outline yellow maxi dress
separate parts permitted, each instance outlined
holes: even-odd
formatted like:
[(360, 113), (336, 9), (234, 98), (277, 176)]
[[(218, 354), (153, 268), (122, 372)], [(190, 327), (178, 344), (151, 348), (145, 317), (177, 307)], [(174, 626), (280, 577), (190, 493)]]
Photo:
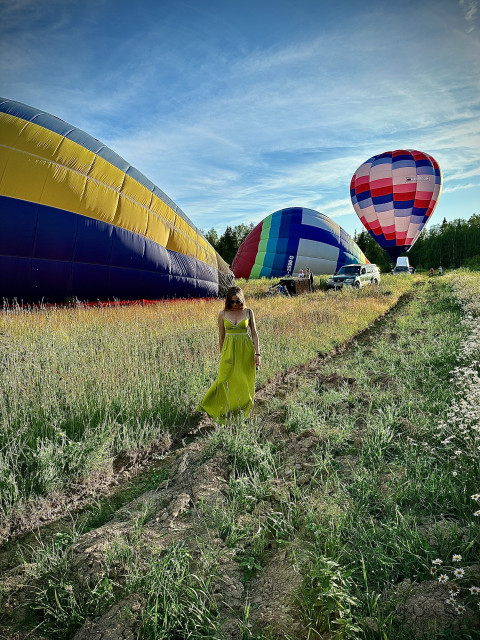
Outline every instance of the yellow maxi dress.
[(204, 411), (213, 419), (223, 423), (228, 417), (240, 414), (244, 417), (248, 416), (253, 408), (255, 380), (255, 352), (253, 343), (247, 332), (249, 320), (247, 316), (236, 325), (224, 317), (225, 335), (217, 378), (205, 395), (197, 410)]

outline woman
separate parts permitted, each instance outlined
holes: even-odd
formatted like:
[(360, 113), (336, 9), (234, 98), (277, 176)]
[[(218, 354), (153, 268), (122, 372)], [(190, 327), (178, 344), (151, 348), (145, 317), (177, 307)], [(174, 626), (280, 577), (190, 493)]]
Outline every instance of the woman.
[[(260, 358), (259, 341), (253, 311), (245, 307), (245, 301), (242, 289), (237, 286), (233, 286), (227, 292), (224, 309), (218, 315), (219, 342), (221, 357), (217, 379), (207, 392), (199, 405), (198, 409), (207, 413), (215, 420), (224, 422), (227, 417), (240, 413), (246, 418), (253, 408), (255, 377), (255, 371), (260, 365)], [(250, 324), (252, 340), (248, 334), (247, 329)]]

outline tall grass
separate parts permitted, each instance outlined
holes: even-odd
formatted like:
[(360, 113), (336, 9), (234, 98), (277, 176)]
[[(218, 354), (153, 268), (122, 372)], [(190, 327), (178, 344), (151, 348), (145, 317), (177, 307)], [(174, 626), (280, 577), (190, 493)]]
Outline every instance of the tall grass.
[[(5, 517), (33, 497), (68, 488), (73, 481), (103, 466), (121, 449), (144, 447), (163, 434), (182, 434), (196, 418), (196, 404), (215, 377), (219, 359), (216, 317), (224, 302), (215, 300), (169, 301), (158, 305), (104, 308), (48, 308), (33, 310), (11, 307), (3, 309), (0, 318), (0, 412), (2, 423), (0, 434), (0, 517)], [(365, 327), (394, 304), (398, 297), (412, 286), (411, 278), (386, 278), (380, 288), (331, 293), (320, 290), (308, 296), (258, 298), (259, 283), (245, 283), (248, 305), (255, 310), (262, 347), (263, 365), (257, 377), (257, 387), (280, 371), (305, 362), (341, 343)], [(269, 283), (260, 281), (264, 291)]]
[[(306, 524), (311, 552), (304, 570), (303, 606), (307, 622), (315, 631), (324, 631), (323, 625), (342, 638), (477, 638), (469, 618), (463, 625), (433, 632), (423, 611), (421, 596), (417, 604), (420, 628), (410, 619), (402, 627), (400, 595), (396, 595), (397, 585), (431, 581), (431, 561), (442, 557), (446, 566), (453, 556), (462, 559), (444, 571), (451, 581), (465, 569), (465, 579), (457, 581), (460, 595), (465, 594), (465, 602), (456, 608), (459, 618), (453, 624), (461, 623), (462, 606), (478, 611), (478, 597), (471, 594), (471, 585), (478, 586), (478, 555), (480, 548), (479, 510), (478, 417), (479, 380), (478, 301), (480, 278), (460, 274), (430, 283), (373, 339), (332, 362), (334, 370), (327, 364), (319, 383), (306, 381), (286, 403), (287, 426), (298, 432), (302, 420), (324, 437), (325, 444), (317, 453), (317, 475), (324, 483), (306, 499)], [(319, 564), (324, 574), (331, 561), (339, 574), (334, 584), (342, 586), (342, 597), (350, 596), (355, 610), (337, 614), (342, 620), (349, 616), (361, 630), (352, 628), (344, 635), (335, 630), (336, 618), (325, 614), (318, 618), (322, 606), (329, 607), (324, 578), (318, 576)], [(334, 375), (338, 385), (332, 390), (322, 381), (327, 380)], [(458, 366), (460, 361), (469, 373), (464, 376)], [(454, 299), (462, 300), (463, 312)], [(451, 284), (457, 289), (452, 297)]]
[[(468, 437), (478, 439), (478, 376), (457, 375), (461, 367), (478, 373), (479, 347), (478, 337), (480, 278), (468, 280), (461, 274), (421, 281), (412, 298), (370, 334), (355, 341), (351, 348), (297, 376), (295, 387), (266, 401), (250, 421), (229, 424), (209, 434), (204, 443), (204, 460), (220, 451), (229, 461), (229, 481), (222, 504), (207, 501), (195, 505), (200, 534), (159, 551), (148, 537), (148, 508), (133, 516), (127, 535), (106, 543), (102, 575), (87, 589), (79, 583), (68, 549), (81, 532), (58, 535), (49, 546), (25, 557), (37, 577), (30, 607), (40, 610), (41, 631), (53, 638), (70, 638), (85, 619), (102, 615), (114, 602), (134, 593), (144, 602), (142, 637), (228, 638), (216, 584), (220, 571), (220, 548), (211, 542), (222, 538), (229, 558), (233, 556), (255, 596), (255, 578), (272, 557), (286, 565), (291, 562), (304, 578), (297, 603), (307, 636), (370, 640), (433, 638), (478, 639), (478, 629), (469, 627), (468, 609), (478, 610), (478, 555), (480, 548), (480, 511), (478, 451), (466, 448)], [(359, 313), (363, 305), (390, 304), (410, 279), (387, 282), (383, 289), (331, 295), (321, 292), (302, 300), (274, 299), (264, 309), (255, 298), (259, 327), (275, 318), (289, 326), (298, 307), (315, 306), (317, 315), (328, 312), (346, 333), (368, 321), (362, 317), (345, 329), (342, 313)], [(447, 605), (441, 600), (432, 615), (432, 626), (428, 629), (429, 612), (421, 609), (427, 601), (420, 590), (418, 620), (402, 619), (402, 602), (411, 592), (397, 589), (410, 585), (421, 588), (439, 578), (432, 574), (438, 558), (443, 558), (442, 570), (452, 581), (462, 567), (466, 576), (456, 580), (461, 594), (453, 598), (461, 625), (436, 629), (435, 613)], [(307, 323), (305, 333), (297, 332), (297, 343), (311, 340), (312, 354), (332, 346), (332, 332), (311, 339)], [(296, 637), (248, 626), (248, 598), (242, 628), (245, 638)], [(207, 303), (205, 317), (211, 332), (213, 372), (216, 366), (214, 311), (221, 303)], [(268, 346), (278, 358), (299, 355), (273, 351), (278, 337), (263, 330), (262, 354)], [(452, 435), (464, 437), (463, 455), (456, 455)], [(299, 480), (305, 462), (310, 467), (310, 481)], [(275, 430), (264, 429), (263, 420), (279, 421)], [(312, 438), (316, 443), (307, 449), (301, 444)], [(192, 320), (193, 336), (200, 320)], [(462, 601), (468, 611), (460, 614)]]

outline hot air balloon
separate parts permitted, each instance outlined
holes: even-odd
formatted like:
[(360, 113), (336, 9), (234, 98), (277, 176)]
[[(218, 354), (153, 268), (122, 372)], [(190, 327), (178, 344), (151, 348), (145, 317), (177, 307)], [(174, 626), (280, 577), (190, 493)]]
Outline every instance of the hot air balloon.
[(314, 275), (335, 273), (342, 265), (350, 263), (367, 263), (366, 257), (347, 233), (337, 224), (323, 214), (311, 209), (295, 207), (282, 209), (268, 216), (251, 231), (239, 248), (232, 265), (234, 276), (240, 278), (279, 277), (298, 274), (301, 269), (309, 268)]
[(62, 302), (66, 299), (94, 300), (216, 296), (234, 281), (227, 265), (180, 208), (146, 177), (98, 140), (52, 115), (18, 102), (0, 99), (0, 298), (36, 301)]
[(442, 181), (441, 169), (433, 157), (423, 152), (412, 150), (394, 150), (374, 156), (360, 166), (352, 177), (350, 190), (353, 206), (358, 216), (370, 234), (394, 261), (402, 253), (409, 250), (432, 215), (440, 194)]

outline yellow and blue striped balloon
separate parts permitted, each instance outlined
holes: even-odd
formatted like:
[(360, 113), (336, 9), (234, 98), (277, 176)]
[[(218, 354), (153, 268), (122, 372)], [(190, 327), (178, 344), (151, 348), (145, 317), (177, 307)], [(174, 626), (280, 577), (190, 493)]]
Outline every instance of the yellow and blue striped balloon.
[(183, 298), (216, 296), (232, 283), (233, 277), (228, 266), (195, 226), (172, 200), (135, 168), (95, 138), (52, 115), (18, 102), (0, 98), (0, 299), (15, 299), (26, 302), (60, 302), (74, 298), (82, 300)]

